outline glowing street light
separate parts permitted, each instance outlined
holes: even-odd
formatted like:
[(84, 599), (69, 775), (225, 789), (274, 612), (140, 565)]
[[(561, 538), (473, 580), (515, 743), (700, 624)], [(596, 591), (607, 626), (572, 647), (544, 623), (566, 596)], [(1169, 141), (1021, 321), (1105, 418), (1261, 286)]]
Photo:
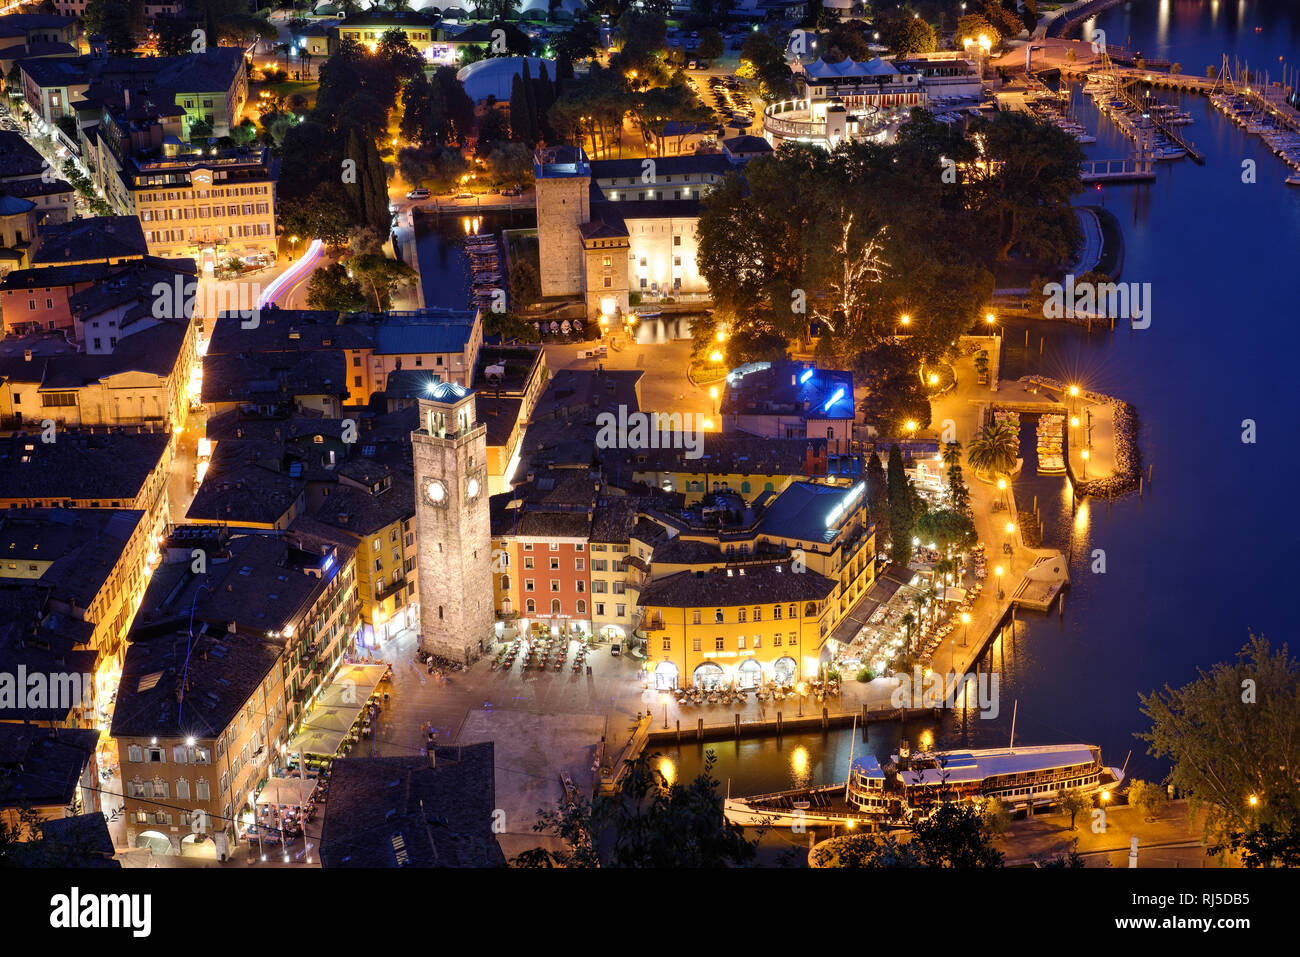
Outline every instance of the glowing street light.
[(910, 325), (911, 317), (907, 314), (903, 314), (900, 318), (900, 323), (905, 326)]
[(914, 433), (917, 428), (917, 424), (915, 420), (910, 419), (906, 421), (905, 426), (906, 430), (910, 433)]
[(932, 386), (937, 386), (939, 382), (939, 377), (937, 373), (931, 373), (929, 377), (929, 384)]
[(720, 351), (715, 350), (711, 354), (710, 358), (713, 363), (717, 364), (722, 362), (723, 356)]
[(1089, 458), (1089, 450), (1085, 448), (1081, 452), (1083, 476), (1086, 480), (1087, 463)]
[(962, 612), (960, 619), (964, 627), (963, 632), (963, 638), (962, 645), (964, 648), (967, 644), (968, 627), (971, 619), (970, 614), (966, 612)]
[(1014, 534), (1016, 526), (1014, 522), (1008, 522), (1005, 527), (1007, 534)]
[(1069, 393), (1071, 397), (1077, 397), (1080, 391), (1078, 384), (1073, 384), (1069, 386)]
[(1002, 585), (1002, 577), (1004, 573), (1004, 568), (999, 564), (995, 569), (995, 574), (998, 586), (998, 600), (1002, 600), (1004, 596)]

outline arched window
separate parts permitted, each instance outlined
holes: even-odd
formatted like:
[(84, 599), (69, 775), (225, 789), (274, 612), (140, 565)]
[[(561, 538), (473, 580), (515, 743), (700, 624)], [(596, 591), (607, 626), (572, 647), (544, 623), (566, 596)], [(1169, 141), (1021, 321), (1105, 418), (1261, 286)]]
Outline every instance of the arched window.
[(561, 612), (561, 601), (558, 599), (553, 599), (551, 603), (551, 613), (558, 616)]
[(750, 493), (751, 489), (750, 481), (742, 481), (740, 489), (742, 493)]
[(586, 613), (586, 603), (582, 600), (578, 600), (576, 604), (576, 610), (577, 614), (582, 615)]
[(529, 615), (536, 613), (536, 605), (535, 600), (530, 598), (526, 600), (526, 611)]
[(509, 590), (510, 586), (510, 580), (508, 575), (501, 575), (500, 588), (503, 590)]
[(770, 481), (765, 483), (764, 490), (769, 492), (774, 491), (774, 484)]

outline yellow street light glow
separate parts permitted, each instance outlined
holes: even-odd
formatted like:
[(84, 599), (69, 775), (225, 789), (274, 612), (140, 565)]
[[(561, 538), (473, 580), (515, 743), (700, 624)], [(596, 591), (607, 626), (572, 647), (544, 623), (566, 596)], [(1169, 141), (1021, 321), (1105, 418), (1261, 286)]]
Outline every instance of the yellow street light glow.
[(929, 381), (932, 386), (938, 384), (939, 380), (939, 376), (935, 373), (931, 373), (929, 377)]
[(917, 423), (913, 420), (907, 420), (905, 427), (910, 432), (915, 431), (917, 427)]
[(910, 315), (905, 314), (900, 317), (900, 322), (904, 325), (908, 325), (911, 319)]
[(1077, 396), (1079, 393), (1079, 389), (1078, 385), (1069, 385), (1069, 394), (1072, 396)]
[(716, 398), (718, 394), (718, 390), (716, 386), (712, 386), (709, 391), (711, 397)]
[(964, 625), (970, 623), (971, 617), (969, 613), (963, 612), (961, 615), (961, 621)]
[(1003, 575), (1004, 571), (1003, 567), (999, 564), (995, 569), (995, 575), (999, 576)]
[(1082, 457), (1085, 461), (1089, 459), (1089, 451), (1085, 448), (1081, 453)]
[(1110, 798), (1110, 791), (1107, 789), (1103, 789), (1100, 794), (1100, 798), (1102, 802), (1107, 802)]
[(992, 324), (995, 322), (995, 318), (994, 314), (990, 312), (986, 314), (985, 319), (988, 324)]
[(997, 482), (997, 486), (999, 490), (1004, 490), (1006, 487), (1006, 480), (1003, 478), (999, 478)]
[(1076, 416), (1072, 416), (1070, 422), (1071, 427), (1077, 427), (1079, 424), (1079, 418)]
[(720, 329), (716, 334), (716, 338), (718, 342), (723, 342), (726, 338), (726, 333)]
[(1015, 524), (1009, 521), (1006, 525), (1006, 533), (1010, 534), (1014, 533), (1015, 529)]
[(1257, 795), (1253, 794), (1249, 796), (1249, 804), (1252, 806), (1257, 806), (1259, 800)]
[(715, 350), (710, 357), (712, 362), (716, 363), (720, 363), (723, 357), (721, 352)]

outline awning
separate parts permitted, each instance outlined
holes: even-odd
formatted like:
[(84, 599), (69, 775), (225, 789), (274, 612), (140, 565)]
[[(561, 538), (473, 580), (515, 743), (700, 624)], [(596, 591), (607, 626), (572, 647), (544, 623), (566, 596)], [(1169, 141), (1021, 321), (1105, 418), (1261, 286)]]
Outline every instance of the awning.
[(288, 751), (293, 754), (334, 755), (361, 714), (362, 710), (387, 670), (387, 664), (344, 664), (331, 683), (321, 694), (317, 702), (288, 746)]
[(315, 779), (304, 779), (296, 778), (271, 778), (263, 788), (257, 798), (257, 805), (303, 806), (310, 797), (317, 783)]

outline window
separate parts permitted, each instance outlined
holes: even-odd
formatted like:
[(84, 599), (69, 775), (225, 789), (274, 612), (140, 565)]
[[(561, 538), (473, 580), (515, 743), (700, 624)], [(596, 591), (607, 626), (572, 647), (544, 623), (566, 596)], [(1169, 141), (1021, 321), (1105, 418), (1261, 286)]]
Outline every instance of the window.
[(692, 646), (693, 644), (692, 650), (695, 652), (701, 652), (701, 639), (697, 637), (693, 639)]
[(616, 615), (621, 618), (626, 615), (626, 605), (622, 604), (616, 604)]
[(698, 609), (692, 611), (692, 624), (698, 625), (701, 624), (701, 611)]
[(560, 591), (560, 580), (554, 580), (550, 580), (550, 590), (553, 594)]
[(753, 621), (758, 622), (762, 620), (762, 611), (761, 607), (756, 606), (753, 610)]
[(531, 615), (536, 613), (536, 604), (534, 600), (530, 598), (526, 600), (526, 612)]
[(557, 615), (561, 614), (561, 603), (559, 599), (554, 599), (551, 603), (551, 615)]
[(534, 583), (534, 579), (525, 579), (524, 588), (525, 592), (531, 592), (535, 591)]
[(599, 602), (595, 604), (595, 615), (602, 617), (605, 615), (605, 607), (604, 603)]
[(773, 620), (781, 620), (782, 616), (782, 609), (780, 605), (775, 605), (773, 609)]
[(753, 638), (753, 648), (758, 650), (761, 646), (761, 636), (756, 634)]
[(576, 558), (575, 561), (575, 569), (579, 571), (585, 570), (585, 560), (582, 558)]
[(165, 759), (163, 749), (159, 747), (150, 747), (146, 753), (146, 759), (147, 763), (164, 763)]
[(782, 636), (779, 632), (774, 634), (773, 639), (773, 647), (782, 647)]
[(575, 588), (578, 593), (585, 593), (585, 581), (579, 579), (575, 584)]
[(143, 749), (137, 745), (132, 745), (128, 747), (128, 761), (132, 763), (143, 763)]
[(662, 642), (662, 650), (665, 652), (671, 652), (671, 638), (665, 637)]
[(724, 623), (724, 615), (722, 609), (718, 608), (719, 609), (715, 609), (714, 615), (714, 619), (715, 623)]
[(586, 603), (582, 600), (578, 600), (576, 604), (576, 613), (579, 615), (586, 615)]
[(738, 614), (737, 621), (743, 623), (747, 621), (746, 613), (745, 609), (742, 608), (738, 610)]
[(551, 557), (549, 561), (550, 570), (559, 570), (559, 559), (555, 557)]
[(715, 650), (720, 651), (725, 650), (725, 640), (722, 636), (715, 637)]
[(525, 556), (524, 561), (524, 565), (525, 569), (532, 569), (535, 567), (534, 562), (534, 558), (531, 556)]

